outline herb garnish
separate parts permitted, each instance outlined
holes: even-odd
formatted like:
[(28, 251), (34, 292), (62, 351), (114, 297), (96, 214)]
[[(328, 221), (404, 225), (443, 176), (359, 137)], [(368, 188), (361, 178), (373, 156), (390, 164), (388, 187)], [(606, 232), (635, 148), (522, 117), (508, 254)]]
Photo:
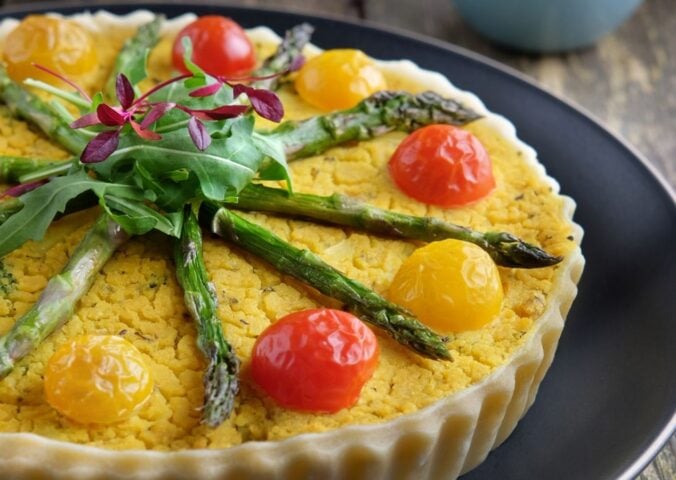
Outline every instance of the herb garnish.
[[(20, 185), (7, 194), (20, 197), (25, 207), (0, 226), (0, 257), (31, 239), (41, 239), (55, 216), (63, 212), (70, 201), (87, 192), (93, 192), (106, 212), (130, 234), (142, 234), (154, 229), (178, 238), (183, 220), (183, 206), (189, 202), (207, 200), (220, 201), (237, 199), (238, 192), (256, 178), (290, 181), (283, 146), (277, 141), (254, 132), (254, 112), (275, 122), (283, 117), (283, 106), (274, 92), (245, 85), (229, 79), (211, 77), (189, 59), (193, 48), (185, 38), (185, 61), (190, 73), (172, 78), (137, 96), (135, 87), (122, 72), (116, 78), (115, 89), (118, 105), (104, 102), (100, 92), (91, 97), (73, 82), (44, 67), (39, 68), (61, 79), (75, 89), (75, 93), (62, 90), (60, 97), (73, 102), (80, 110), (81, 116), (70, 124), (84, 133), (80, 161), (74, 161), (68, 175), (47, 182)], [(136, 76), (137, 80), (145, 78), (145, 74)]]

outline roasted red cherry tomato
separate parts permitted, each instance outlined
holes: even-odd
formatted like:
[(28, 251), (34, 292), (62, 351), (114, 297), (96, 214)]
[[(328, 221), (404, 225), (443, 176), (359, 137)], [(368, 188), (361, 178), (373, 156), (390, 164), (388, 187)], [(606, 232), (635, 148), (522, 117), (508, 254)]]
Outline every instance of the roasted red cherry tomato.
[(193, 62), (211, 75), (217, 76), (236, 77), (243, 76), (251, 72), (255, 65), (256, 59), (253, 45), (240, 25), (228, 18), (215, 15), (201, 17), (188, 25), (181, 30), (174, 41), (172, 52), (173, 64), (176, 69), (184, 73), (188, 73), (183, 60), (184, 49), (181, 41), (183, 37), (190, 37), (193, 48)]
[(389, 170), (396, 185), (409, 196), (424, 203), (446, 207), (460, 206), (480, 199), (488, 194), (495, 186), (491, 162), (487, 153), (483, 146), (475, 136), (465, 130), (449, 125), (430, 125), (417, 130), (405, 138), (394, 153), (389, 163)]
[(291, 409), (318, 412), (334, 412), (353, 405), (357, 400), (363, 386), (373, 373), (378, 362), (379, 348), (375, 335), (362, 321), (349, 313), (332, 309), (311, 309), (290, 314), (280, 319), (265, 330), (255, 342), (252, 358), (251, 370), (254, 381), (281, 406)]

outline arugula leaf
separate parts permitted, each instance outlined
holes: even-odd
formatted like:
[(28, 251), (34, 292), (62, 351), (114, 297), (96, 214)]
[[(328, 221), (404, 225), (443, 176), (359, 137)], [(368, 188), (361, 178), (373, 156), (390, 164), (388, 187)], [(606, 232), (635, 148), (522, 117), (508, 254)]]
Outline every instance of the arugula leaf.
[(163, 213), (158, 211), (143, 203), (135, 201), (130, 201), (123, 198), (107, 195), (102, 198), (101, 204), (111, 218), (119, 224), (126, 232), (136, 235), (141, 235), (155, 229), (174, 237), (179, 237), (181, 231), (183, 220), (183, 211), (168, 213)]
[[(197, 178), (186, 169), (180, 169), (161, 173), (156, 177), (149, 171), (139, 163), (135, 163), (134, 168), (136, 184), (143, 188), (148, 199), (156, 203), (160, 209), (171, 211), (182, 211), (185, 204), (194, 198), (199, 190)], [(152, 193), (153, 197), (150, 197), (149, 193)]]
[(262, 165), (259, 172), (259, 178), (265, 180), (285, 180), (289, 190), (292, 191), (292, 187), (291, 178), (283, 146), (281, 142), (269, 136), (263, 135), (257, 132), (252, 132), (251, 139), (253, 143), (260, 152), (267, 157), (265, 162)]
[(85, 171), (81, 170), (67, 176), (55, 178), (46, 184), (21, 196), (20, 199), (24, 206), (21, 210), (14, 214), (0, 226), (0, 258), (19, 247), (28, 240), (38, 240), (42, 239), (49, 225), (58, 213), (63, 213), (69, 201), (87, 191), (92, 190), (100, 197), (108, 193), (120, 198), (142, 201), (143, 197), (141, 190), (134, 186), (122, 184), (100, 182), (89, 177)]
[[(163, 178), (165, 173), (185, 169), (195, 174), (199, 183), (198, 191), (190, 191), (191, 198), (199, 197), (211, 200), (219, 201), (240, 191), (254, 178), (265, 157), (250, 141), (250, 134), (246, 135), (233, 128), (229, 137), (214, 139), (207, 149), (201, 152), (196, 149), (186, 129), (165, 133), (160, 140), (150, 143), (131, 135), (123, 136), (116, 151), (104, 162), (88, 165), (102, 180), (117, 183), (121, 171), (127, 174), (123, 167), (128, 164), (131, 159), (157, 179)], [(164, 193), (157, 190), (158, 198)]]

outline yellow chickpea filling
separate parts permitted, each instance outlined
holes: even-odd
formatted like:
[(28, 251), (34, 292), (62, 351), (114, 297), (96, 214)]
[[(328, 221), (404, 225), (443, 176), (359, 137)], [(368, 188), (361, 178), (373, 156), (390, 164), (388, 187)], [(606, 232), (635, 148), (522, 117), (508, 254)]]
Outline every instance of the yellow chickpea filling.
[[(263, 262), (215, 238), (205, 237), (205, 260), (217, 292), (225, 334), (242, 362), (241, 388), (232, 417), (213, 430), (199, 423), (203, 397), (202, 376), (205, 363), (196, 345), (194, 325), (183, 304), (182, 295), (174, 275), (169, 242), (158, 233), (131, 240), (106, 265), (68, 323), (20, 363), (11, 374), (0, 382), (0, 432), (31, 432), (61, 440), (118, 449), (145, 449), (222, 448), (253, 440), (275, 440), (306, 432), (319, 432), (347, 425), (381, 422), (421, 408), (477, 382), (506, 361), (521, 344), (535, 320), (545, 309), (557, 267), (529, 270), (499, 269), (505, 297), (498, 317), (480, 329), (455, 333), (449, 344), (454, 362), (439, 362), (421, 358), (380, 334), (381, 362), (355, 406), (330, 415), (295, 412), (278, 407), (253, 387), (248, 368), (252, 347), (259, 333), (274, 320), (297, 310), (333, 304), (297, 282), (284, 277)], [(480, 230), (506, 230), (557, 255), (567, 255), (574, 247), (571, 226), (563, 219), (562, 201), (510, 144), (480, 121), (466, 127), (482, 141), (492, 159), (498, 188), (485, 199), (465, 208), (445, 210), (413, 201), (397, 190), (387, 175), (386, 162), (404, 135), (396, 132), (371, 141), (330, 150), (324, 154), (290, 164), (296, 191), (324, 194), (342, 192), (380, 207), (417, 215), (431, 215)], [(140, 350), (156, 386), (135, 415), (111, 425), (87, 426), (69, 419), (51, 407), (44, 395), (45, 368), (52, 353), (79, 335), (118, 335)], [(311, 250), (343, 273), (385, 294), (398, 268), (420, 244), (366, 235), (362, 232), (251, 213), (249, 217), (297, 246)], [(0, 333), (4, 333), (36, 301), (48, 278), (59, 271), (97, 213), (93, 210), (66, 217), (55, 224), (44, 241), (31, 242), (3, 259), (0, 265)], [(66, 154), (0, 107), (0, 154), (66, 158)], [(305, 104), (289, 85), (280, 92), (288, 120), (316, 114), (318, 110)], [(170, 38), (164, 39), (151, 56), (151, 78), (166, 78), (170, 69)], [(96, 42), (103, 73), (125, 37), (115, 32), (105, 32), (105, 42)], [(387, 88), (420, 91), (424, 87), (386, 73)], [(268, 53), (270, 45), (259, 50)]]

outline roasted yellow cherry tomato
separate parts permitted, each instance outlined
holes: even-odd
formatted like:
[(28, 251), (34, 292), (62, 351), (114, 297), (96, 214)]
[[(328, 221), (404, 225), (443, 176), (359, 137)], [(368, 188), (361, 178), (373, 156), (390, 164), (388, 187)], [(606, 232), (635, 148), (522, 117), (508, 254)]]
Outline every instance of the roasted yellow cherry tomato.
[(48, 361), (45, 372), (44, 383), (46, 398), (49, 404), (62, 414), (79, 423), (107, 424), (117, 422), (130, 417), (150, 397), (153, 387), (150, 371), (141, 354), (131, 343), (120, 337), (109, 335), (84, 335), (76, 338), (59, 348)]
[(450, 239), (431, 243), (415, 251), (402, 265), (396, 275), (389, 290), (389, 296), (392, 301), (408, 309), (424, 323), (440, 333), (449, 333), (479, 329), (496, 317), (499, 313), (503, 297), (503, 291), (497, 267), (488, 254), (475, 244)]
[(3, 50), (3, 56), (9, 76), (19, 83), (27, 78), (34, 78), (61, 86), (58, 79), (35, 68), (32, 64), (36, 63), (56, 71), (68, 77), (76, 77), (90, 73), (97, 67), (97, 55), (94, 42), (88, 32), (75, 23), (67, 20), (39, 15), (29, 15), (16, 28), (9, 33), (5, 40)]
[(380, 90), (386, 89), (386, 82), (383, 75), (371, 59), (359, 50), (349, 49), (336, 49), (326, 51), (308, 61), (299, 71), (295, 81), (295, 88), (304, 101), (314, 106), (327, 111), (353, 107), (361, 100)]

